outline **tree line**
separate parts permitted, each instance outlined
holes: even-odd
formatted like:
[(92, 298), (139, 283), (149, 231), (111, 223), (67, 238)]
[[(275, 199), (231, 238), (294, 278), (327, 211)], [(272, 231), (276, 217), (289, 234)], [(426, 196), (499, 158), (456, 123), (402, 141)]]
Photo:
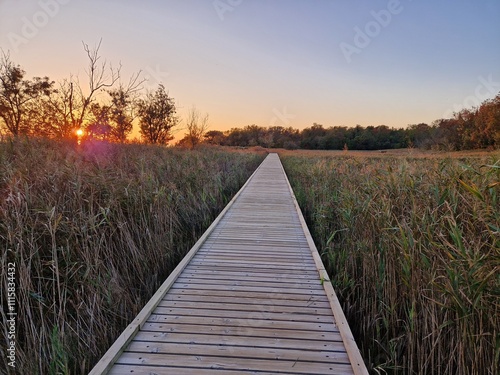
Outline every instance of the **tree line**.
[[(129, 142), (134, 122), (138, 123), (142, 142), (154, 144), (167, 144), (173, 140), (172, 129), (180, 124), (175, 101), (161, 84), (153, 91), (143, 92), (141, 72), (132, 75), (126, 83), (122, 80), (120, 64), (117, 68), (100, 59), (100, 41), (94, 49), (83, 43), (88, 62), (84, 84), (74, 75), (57, 83), (45, 77), (26, 78), (26, 72), (11, 60), (9, 54), (1, 50), (0, 63), (0, 131), (14, 136), (32, 135), (63, 139), (81, 137), (116, 142)], [(307, 149), (333, 149), (370, 150), (415, 147), (430, 149), (457, 150), (500, 147), (500, 92), (495, 98), (484, 101), (479, 107), (464, 109), (447, 119), (439, 119), (430, 124), (421, 123), (409, 125), (405, 128), (391, 128), (385, 125), (363, 127), (359, 125), (354, 127), (336, 126), (326, 128), (316, 123), (302, 130), (279, 126), (264, 127), (251, 125), (226, 131), (208, 130), (208, 115), (203, 115), (194, 107), (190, 109), (185, 122), (186, 136), (176, 144), (193, 148), (200, 143), (241, 147), (260, 146), (268, 148)]]
[[(0, 62), (0, 131), (16, 137), (23, 135), (62, 139), (88, 138), (122, 143), (128, 141), (132, 131), (134, 122), (138, 122), (142, 141), (153, 144), (168, 144), (173, 138), (172, 129), (180, 123), (174, 99), (169, 94), (162, 83), (154, 91), (142, 92), (142, 85), (145, 81), (141, 76), (141, 72), (132, 75), (125, 83), (122, 79), (121, 65), (115, 68), (107, 62), (102, 60), (99, 54), (100, 42), (93, 49), (83, 42), (88, 64), (86, 71), (85, 84), (80, 81), (79, 77), (71, 76), (57, 83), (48, 77), (35, 77), (27, 80), (25, 70), (19, 65), (13, 62), (8, 53), (1, 51)], [(194, 106), (189, 112), (187, 133), (183, 143), (192, 147), (199, 142), (208, 122), (208, 115), (202, 118)]]
[(320, 124), (314, 123), (313, 125), (300, 131), (291, 127), (274, 126), (267, 128), (252, 125), (241, 128), (234, 128), (225, 132), (214, 130), (206, 132), (205, 139), (207, 143), (231, 146), (260, 146), (269, 148), (304, 149), (338, 149), (358, 149), (369, 150), (407, 147), (405, 129), (392, 129), (384, 125), (364, 127), (359, 125), (353, 128), (338, 126), (326, 128)]
[(275, 126), (266, 128), (255, 125), (250, 125), (243, 128), (234, 128), (224, 132), (215, 130), (209, 131), (204, 136), (207, 143), (222, 145), (247, 147), (252, 146), (260, 146), (268, 148), (339, 150), (345, 149), (358, 150), (369, 150), (392, 149), (414, 147), (425, 149), (446, 150), (459, 150), (489, 148), (500, 148), (500, 92), (495, 98), (484, 101), (478, 108), (464, 109), (454, 114), (452, 118), (435, 120), (431, 125), (424, 123), (412, 124), (404, 128), (391, 128), (385, 125), (363, 127), (359, 125), (354, 127), (336, 126), (326, 128), (322, 125), (316, 123), (300, 131), (290, 127)]

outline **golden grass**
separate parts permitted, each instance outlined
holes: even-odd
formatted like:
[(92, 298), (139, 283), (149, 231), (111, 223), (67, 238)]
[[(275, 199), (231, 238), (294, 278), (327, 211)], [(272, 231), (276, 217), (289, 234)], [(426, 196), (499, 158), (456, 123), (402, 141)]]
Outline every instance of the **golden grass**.
[(342, 150), (304, 150), (268, 149), (269, 152), (276, 152), (281, 156), (295, 156), (318, 157), (331, 157), (335, 156), (346, 157), (398, 157), (421, 158), (436, 158), (440, 159), (445, 158), (474, 157), (494, 157), (498, 158), (500, 155), (500, 150), (484, 150), (446, 151), (428, 150), (412, 148), (406, 148), (402, 149), (394, 149), (373, 151), (353, 150), (344, 151)]
[(338, 152), (293, 152), (281, 152), (286, 171), (321, 252), (367, 364), (372, 373), (413, 374), (499, 374), (500, 353), (500, 163), (499, 152), (480, 152), (451, 154), (407, 153), (403, 151), (396, 155), (390, 153)]
[[(223, 151), (215, 148), (187, 151), (152, 146), (88, 143), (79, 148), (72, 144), (35, 139), (14, 140), (7, 139), (0, 143), (0, 194), (1, 304), (6, 307), (6, 264), (14, 261), (16, 269), (17, 355), (16, 371), (5, 367), (8, 373), (35, 374), (86, 374), (152, 295), (166, 277), (227, 202), (246, 180), (263, 158), (262, 154)], [(0, 342), (6, 343), (6, 329), (1, 329)], [(6, 326), (6, 309), (2, 309), (2, 327)], [(6, 351), (1, 348), (2, 363), (7, 363)]]

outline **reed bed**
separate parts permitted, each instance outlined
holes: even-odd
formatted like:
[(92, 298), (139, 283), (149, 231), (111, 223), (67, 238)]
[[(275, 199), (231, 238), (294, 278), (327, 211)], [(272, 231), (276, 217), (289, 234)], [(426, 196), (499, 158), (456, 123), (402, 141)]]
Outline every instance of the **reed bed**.
[[(2, 328), (0, 335), (2, 366), (0, 372), (26, 374), (86, 374), (138, 312), (231, 197), (242, 185), (263, 159), (263, 154), (221, 151), (211, 148), (190, 151), (151, 146), (90, 143), (81, 145), (37, 139), (4, 139), (0, 144), (0, 223)], [(7, 263), (15, 263), (16, 301), (16, 369), (9, 368), (6, 347)]]
[(497, 152), (474, 158), (432, 157), (365, 157), (361, 156), (311, 157), (283, 156), (283, 163), (316, 242), (329, 271), (332, 281), (371, 373), (408, 374), (499, 374), (500, 361), (500, 158)]

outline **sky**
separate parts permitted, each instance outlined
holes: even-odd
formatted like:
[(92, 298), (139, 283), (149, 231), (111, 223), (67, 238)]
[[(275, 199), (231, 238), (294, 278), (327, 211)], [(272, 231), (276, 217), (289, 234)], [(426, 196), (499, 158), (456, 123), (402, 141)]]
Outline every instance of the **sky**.
[(209, 113), (211, 130), (222, 130), (249, 125), (294, 127), (300, 129), (319, 123), (325, 126), (385, 125), (398, 128), (451, 116), (453, 112), (476, 105), (500, 92), (500, 0), (159, 0), (0, 0), (0, 48), (27, 72), (27, 77), (48, 76), (56, 82), (75, 74), (84, 83), (87, 60), (82, 41), (94, 47), (102, 38), (101, 57), (115, 66), (122, 63), (122, 79), (126, 82), (132, 74), (141, 70), (145, 89), (154, 89), (162, 82), (176, 103), (180, 117), (185, 118), (189, 109), (194, 106), (202, 113)]

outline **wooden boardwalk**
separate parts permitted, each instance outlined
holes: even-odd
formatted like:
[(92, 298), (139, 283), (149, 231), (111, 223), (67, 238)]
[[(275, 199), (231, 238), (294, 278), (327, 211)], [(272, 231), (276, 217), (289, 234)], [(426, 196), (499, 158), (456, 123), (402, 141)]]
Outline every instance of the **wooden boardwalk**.
[(135, 319), (122, 334), (92, 371), (91, 375), (107, 373), (115, 375), (134, 374), (226, 374), (368, 374), (324, 268), (299, 209), (277, 154), (270, 154)]

